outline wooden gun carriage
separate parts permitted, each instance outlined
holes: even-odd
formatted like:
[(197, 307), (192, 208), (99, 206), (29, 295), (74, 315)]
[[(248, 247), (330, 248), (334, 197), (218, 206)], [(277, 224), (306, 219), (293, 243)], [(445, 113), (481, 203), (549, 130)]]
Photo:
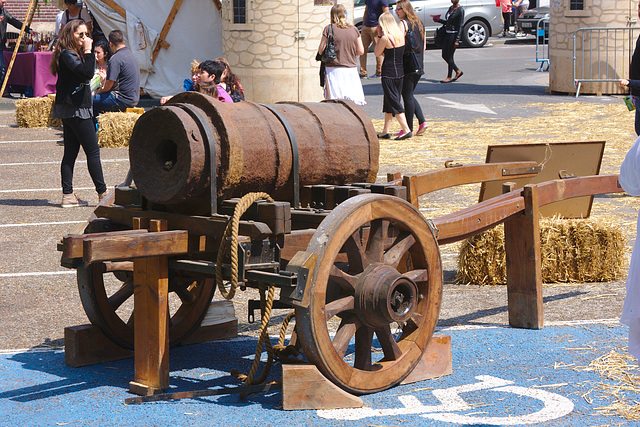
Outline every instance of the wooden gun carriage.
[[(267, 106), (250, 103), (224, 106), (201, 94), (185, 93), (175, 97), (165, 106), (143, 114), (136, 125), (130, 143), (131, 170), (137, 187), (117, 187), (111, 200), (98, 206), (83, 235), (67, 235), (60, 246), (63, 266), (76, 268), (81, 301), (90, 320), (118, 345), (135, 350), (136, 378), (132, 391), (145, 394), (168, 387), (168, 346), (183, 343), (199, 326), (210, 305), (218, 281), (225, 280), (224, 293), (232, 293), (237, 282), (243, 287), (274, 287), (280, 289), (277, 306), (295, 309), (296, 326), (292, 341), (299, 342), (306, 358), (330, 381), (347, 392), (358, 394), (377, 392), (401, 383), (417, 365), (435, 331), (442, 295), (442, 271), (439, 248), (504, 222), (506, 234), (510, 325), (528, 328), (542, 328), (542, 304), (537, 207), (566, 198), (620, 191), (615, 175), (564, 179), (514, 190), (506, 184), (505, 194), (444, 217), (428, 220), (417, 211), (417, 197), (438, 189), (461, 184), (534, 176), (539, 169), (535, 162), (498, 163), (444, 168), (410, 176), (389, 176), (387, 184), (377, 184), (378, 141), (370, 121), (354, 103), (338, 101), (315, 104), (285, 103)], [(249, 191), (267, 192), (277, 200), (268, 200), (266, 195), (237, 199)], [(133, 299), (134, 310), (131, 319), (120, 310)], [(375, 336), (383, 351), (376, 356), (370, 351)], [(115, 288), (107, 284), (111, 273), (120, 280)], [(171, 294), (176, 301), (170, 311), (168, 300)]]

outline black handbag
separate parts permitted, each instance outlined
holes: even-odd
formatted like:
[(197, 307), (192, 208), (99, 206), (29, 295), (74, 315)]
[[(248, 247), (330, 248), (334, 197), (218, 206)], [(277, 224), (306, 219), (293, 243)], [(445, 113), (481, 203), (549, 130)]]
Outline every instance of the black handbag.
[(435, 34), (434, 41), (437, 47), (441, 47), (445, 37), (446, 30), (444, 25), (437, 29)]
[(419, 47), (418, 38), (417, 34), (403, 21), (403, 23), (407, 26), (407, 30), (405, 36), (405, 46), (408, 46), (412, 51), (417, 52), (419, 51)]
[(84, 100), (85, 95), (85, 91), (88, 86), (88, 84), (86, 83), (82, 83), (72, 91), (69, 95), (69, 97), (73, 105), (79, 108)]
[(418, 60), (416, 53), (410, 50), (409, 53), (403, 56), (403, 69), (405, 74), (416, 73), (421, 73), (422, 67)]
[(324, 50), (321, 56), (321, 61), (324, 63), (328, 63), (333, 61), (337, 58), (335, 47), (333, 32), (333, 23), (330, 26), (331, 33)]

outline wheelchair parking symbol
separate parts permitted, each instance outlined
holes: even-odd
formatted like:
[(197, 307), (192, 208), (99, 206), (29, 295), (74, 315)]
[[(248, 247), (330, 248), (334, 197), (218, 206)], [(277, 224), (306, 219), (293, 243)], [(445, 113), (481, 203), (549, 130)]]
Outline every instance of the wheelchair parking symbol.
[[(411, 415), (418, 415), (424, 418), (465, 425), (474, 424), (483, 424), (508, 426), (537, 424), (562, 417), (572, 412), (574, 407), (573, 403), (568, 399), (560, 395), (543, 390), (510, 385), (514, 382), (491, 376), (484, 375), (475, 377), (481, 382), (444, 389), (432, 390), (433, 395), (440, 401), (439, 405), (423, 405), (414, 395), (404, 395), (398, 397), (403, 407), (384, 409), (366, 408), (331, 410), (321, 410), (317, 412), (320, 417), (328, 419), (345, 420), (356, 420), (372, 417)], [(477, 414), (464, 415), (456, 412), (474, 409), (460, 395), (470, 391), (489, 390), (494, 392), (511, 393), (526, 398), (538, 400), (543, 403), (542, 409), (526, 415), (494, 417), (484, 417)]]

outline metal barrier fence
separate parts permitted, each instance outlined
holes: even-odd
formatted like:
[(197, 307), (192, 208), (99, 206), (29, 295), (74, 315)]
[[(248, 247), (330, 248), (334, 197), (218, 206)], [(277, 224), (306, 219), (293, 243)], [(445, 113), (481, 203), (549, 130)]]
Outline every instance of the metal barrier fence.
[(536, 61), (541, 63), (537, 71), (544, 71), (544, 67), (546, 63), (546, 70), (548, 71), (550, 62), (549, 61), (549, 35), (550, 29), (549, 22), (549, 18), (543, 18), (538, 20), (537, 24), (536, 35)]
[[(587, 28), (578, 28), (572, 37), (573, 41), (573, 80), (577, 88), (575, 97), (579, 96), (582, 83), (591, 82), (617, 82), (619, 78), (628, 77), (628, 69), (635, 46), (635, 42), (640, 28), (636, 27), (617, 27), (611, 28), (597, 27)], [(618, 73), (621, 66), (622, 73)]]

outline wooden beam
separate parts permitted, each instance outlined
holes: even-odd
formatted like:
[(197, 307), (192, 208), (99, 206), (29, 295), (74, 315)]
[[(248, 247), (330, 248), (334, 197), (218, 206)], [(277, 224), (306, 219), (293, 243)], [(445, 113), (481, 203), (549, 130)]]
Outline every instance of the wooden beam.
[[(169, 332), (168, 281), (168, 261), (166, 256), (140, 258), (134, 261), (134, 362), (135, 368), (134, 381), (130, 382), (130, 392), (145, 395), (157, 394), (169, 386)], [(150, 220), (150, 235), (157, 235), (166, 231), (168, 222)]]
[(122, 231), (114, 231), (108, 232), (65, 236), (63, 239), (61, 251), (62, 251), (62, 258), (64, 259), (83, 258), (83, 243), (85, 239), (99, 237), (123, 235), (134, 234), (138, 235), (147, 232), (146, 230), (124, 230)]
[(159, 52), (160, 48), (168, 49), (170, 45), (165, 40), (165, 39), (178, 12), (181, 6), (183, 0), (175, 0), (175, 1), (168, 17), (167, 18), (159, 36), (158, 41), (154, 49), (152, 56), (152, 65), (156, 59)]
[(115, 2), (114, 0), (102, 0), (106, 5), (110, 7), (117, 13), (122, 17), (126, 19), (126, 10)]
[(525, 208), (523, 213), (515, 215), (504, 223), (508, 301), (509, 323), (512, 327), (531, 329), (541, 329), (543, 325), (543, 305), (539, 218), (538, 187), (534, 185), (526, 185), (523, 190)]
[(38, 1), (39, 0), (31, 0), (22, 26), (15, 47), (8, 67), (7, 67), (2, 87), (0, 90), (0, 98), (2, 97), (6, 88), (9, 77), (19, 49), (20, 44), (24, 34), (26, 28), (32, 20)]
[(183, 254), (188, 252), (188, 232), (183, 230), (169, 231), (123, 235), (111, 236), (104, 236), (85, 239), (83, 243), (83, 259), (85, 262), (110, 261), (146, 257), (165, 255)]
[(221, 1), (219, 0), (213, 0), (213, 2), (215, 5), (218, 11), (220, 11), (222, 7)]

